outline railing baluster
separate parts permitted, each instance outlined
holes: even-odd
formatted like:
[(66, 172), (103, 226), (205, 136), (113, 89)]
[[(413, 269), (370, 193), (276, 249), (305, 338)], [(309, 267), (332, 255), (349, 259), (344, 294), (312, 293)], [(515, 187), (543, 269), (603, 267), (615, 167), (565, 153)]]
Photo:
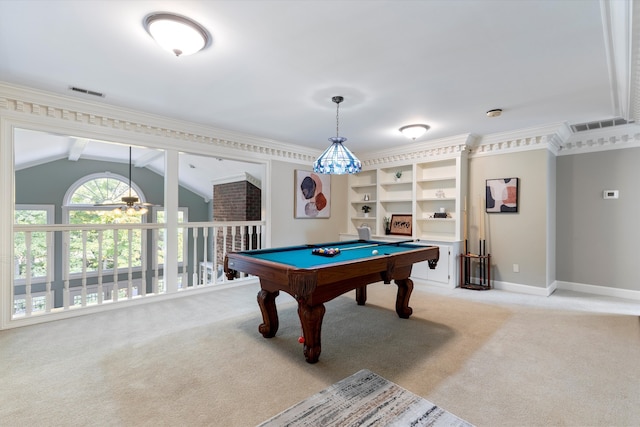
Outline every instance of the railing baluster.
[(118, 259), (119, 255), (118, 248), (118, 230), (117, 228), (113, 230), (114, 251), (113, 272), (113, 284), (111, 298), (112, 302), (117, 302), (119, 298), (118, 275)]
[[(70, 284), (69, 282), (70, 274), (70, 263), (68, 259), (68, 262), (63, 265), (63, 281), (64, 285), (63, 294), (63, 307), (65, 310), (69, 309), (70, 292), (69, 288)], [(69, 256), (70, 244), (70, 231), (63, 231), (63, 252)]]
[[(152, 259), (152, 294), (159, 294), (159, 282), (158, 284), (159, 279), (158, 274), (159, 276), (158, 267), (158, 253), (154, 250), (151, 255)], [(157, 242), (159, 241), (159, 230), (155, 228), (152, 232), (154, 241)]]
[(133, 295), (133, 262), (132, 264), (133, 258), (133, 229), (129, 229), (128, 232), (128, 272), (127, 295), (127, 299), (132, 299)]
[[(148, 265), (147, 260), (149, 256), (153, 256), (153, 252), (149, 255), (141, 257), (141, 281), (138, 290), (138, 295), (142, 296), (142, 297), (146, 296), (147, 292), (147, 279), (146, 281), (147, 265)], [(147, 230), (140, 229), (141, 237), (141, 244), (144, 251), (140, 253), (145, 253), (147, 247)]]
[[(45, 297), (45, 309), (46, 313), (50, 313), (54, 304), (53, 298), (52, 287), (53, 266), (49, 264), (49, 258), (47, 255), (47, 263), (45, 281), (45, 288), (46, 292)], [(53, 253), (54, 249), (54, 243), (55, 231), (46, 231), (46, 242), (47, 254)]]
[[(212, 256), (213, 274), (213, 283), (217, 285), (218, 279), (218, 264), (219, 266), (218, 259), (218, 250), (217, 239), (219, 227), (215, 226), (212, 229), (213, 252)], [(209, 228), (205, 226), (205, 231), (206, 229), (208, 233)]]
[[(98, 307), (108, 302), (125, 303), (135, 297), (167, 293), (167, 280), (175, 288), (176, 281), (181, 282), (180, 291), (227, 281), (226, 276), (218, 276), (224, 254), (228, 251), (251, 250), (262, 246), (262, 235), (266, 225), (259, 221), (241, 221), (227, 222), (211, 221), (178, 224), (178, 231), (183, 234), (179, 269), (176, 277), (168, 278), (159, 263), (157, 242), (162, 233), (168, 233), (165, 225), (152, 223), (99, 225), (83, 224), (40, 224), (36, 225), (14, 224), (14, 233), (24, 233), (23, 248), (18, 265), (20, 269), (15, 272), (15, 286), (24, 286), (24, 308), (16, 312), (11, 299), (13, 318), (33, 316), (37, 314), (53, 314), (74, 308), (87, 308)], [(56, 244), (61, 244), (64, 256), (54, 256)], [(62, 297), (56, 306), (56, 286), (60, 286)], [(60, 282), (56, 282), (55, 267), (61, 268)], [(52, 261), (61, 259), (67, 261), (55, 266)], [(127, 298), (121, 298), (120, 290), (127, 290)], [(107, 256), (111, 257), (110, 246), (113, 245), (113, 259), (106, 260)], [(127, 278), (126, 288), (118, 273)], [(193, 240), (191, 249), (188, 245), (190, 232)], [(133, 247), (134, 239), (140, 244), (141, 248)], [(120, 239), (127, 239), (128, 250), (122, 250), (126, 242)], [(137, 259), (139, 250), (143, 250), (141, 259)], [(147, 277), (151, 287), (147, 293)], [(92, 262), (95, 254), (97, 263)], [(148, 245), (150, 238), (154, 244)], [(136, 233), (141, 233), (139, 240)], [(210, 237), (213, 244), (209, 245)]]
[(32, 251), (31, 247), (32, 239), (32, 232), (28, 230), (25, 234), (26, 260), (25, 281), (25, 306), (26, 315), (29, 316), (32, 314), (33, 303), (32, 294), (31, 284), (32, 270)]
[(103, 303), (104, 296), (103, 281), (103, 272), (104, 264), (103, 266), (104, 261), (103, 256), (103, 235), (104, 230), (100, 229), (102, 230), (98, 230), (98, 287), (98, 291), (97, 304), (100, 305)]
[[(87, 275), (87, 229), (83, 229), (81, 234), (82, 238), (82, 265), (81, 288), (81, 306), (84, 307), (86, 306), (86, 297)], [(72, 305), (76, 305), (74, 301)]]

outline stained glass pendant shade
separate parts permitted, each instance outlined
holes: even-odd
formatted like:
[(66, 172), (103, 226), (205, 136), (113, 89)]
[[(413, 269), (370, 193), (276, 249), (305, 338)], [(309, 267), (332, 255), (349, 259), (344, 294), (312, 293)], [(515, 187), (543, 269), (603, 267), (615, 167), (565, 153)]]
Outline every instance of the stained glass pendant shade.
[(361, 171), (361, 163), (343, 144), (347, 139), (339, 136), (339, 104), (345, 99), (341, 96), (333, 96), (332, 101), (337, 104), (336, 121), (336, 137), (328, 138), (332, 143), (321, 155), (314, 163), (313, 168), (315, 173), (328, 174), (354, 174)]

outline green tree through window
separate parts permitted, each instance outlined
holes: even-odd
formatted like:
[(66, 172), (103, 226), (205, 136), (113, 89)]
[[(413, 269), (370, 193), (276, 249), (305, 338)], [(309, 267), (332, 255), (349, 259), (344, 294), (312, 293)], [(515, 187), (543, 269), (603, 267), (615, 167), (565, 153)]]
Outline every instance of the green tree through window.
[[(142, 235), (141, 230), (133, 230), (130, 239), (128, 230), (93, 230), (84, 233), (80, 231), (73, 231), (69, 233), (69, 265), (71, 274), (82, 273), (84, 264), (87, 272), (97, 272), (101, 264), (102, 271), (112, 270), (117, 265), (118, 269), (128, 268), (131, 261), (131, 267), (141, 267), (143, 254)], [(122, 196), (129, 196), (129, 187), (126, 181), (113, 177), (98, 177), (86, 181), (73, 192), (70, 199), (69, 224), (134, 224), (142, 222), (142, 215), (129, 215), (118, 213), (110, 206), (96, 206), (120, 203)], [(131, 196), (141, 198), (135, 190), (131, 188)], [(83, 249), (83, 234), (86, 234), (86, 243)]]

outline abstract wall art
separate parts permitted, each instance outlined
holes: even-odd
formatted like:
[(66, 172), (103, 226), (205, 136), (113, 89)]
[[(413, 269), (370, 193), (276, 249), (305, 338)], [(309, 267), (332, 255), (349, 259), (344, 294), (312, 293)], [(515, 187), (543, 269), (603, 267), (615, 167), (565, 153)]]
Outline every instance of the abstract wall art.
[(295, 174), (294, 181), (295, 185), (294, 192), (294, 218), (330, 218), (330, 213), (331, 175), (317, 174), (311, 171), (299, 170), (295, 170)]
[(519, 178), (504, 178), (502, 179), (490, 179), (486, 180), (486, 213), (518, 213), (519, 189)]

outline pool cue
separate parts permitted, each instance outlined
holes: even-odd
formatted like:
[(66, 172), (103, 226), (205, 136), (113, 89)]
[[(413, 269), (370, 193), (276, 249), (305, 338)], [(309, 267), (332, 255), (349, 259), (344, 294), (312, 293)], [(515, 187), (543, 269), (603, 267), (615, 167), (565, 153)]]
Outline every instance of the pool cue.
[[(485, 258), (481, 258), (480, 261), (480, 282), (484, 287), (485, 267)], [(486, 248), (486, 240), (482, 239), (484, 240), (480, 240), (480, 256), (483, 257), (485, 256)]]
[(408, 240), (393, 242), (378, 243), (359, 246), (349, 248), (341, 249), (339, 250), (342, 252), (350, 250), (366, 248), (383, 246), (396, 245), (404, 243), (414, 242), (413, 238), (412, 240)]

